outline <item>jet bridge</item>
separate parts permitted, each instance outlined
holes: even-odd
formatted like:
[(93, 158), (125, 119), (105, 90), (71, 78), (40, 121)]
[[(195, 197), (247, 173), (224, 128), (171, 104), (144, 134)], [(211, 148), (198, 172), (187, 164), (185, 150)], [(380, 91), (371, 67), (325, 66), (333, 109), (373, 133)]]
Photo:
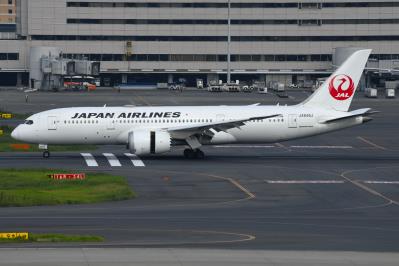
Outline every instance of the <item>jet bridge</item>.
[(98, 76), (100, 73), (100, 62), (83, 59), (76, 60), (74, 59), (67, 59), (63, 58), (61, 49), (56, 47), (32, 47), (30, 54), (30, 88), (38, 90), (58, 90), (64, 87), (64, 77), (67, 76), (79, 75), (84, 76)]

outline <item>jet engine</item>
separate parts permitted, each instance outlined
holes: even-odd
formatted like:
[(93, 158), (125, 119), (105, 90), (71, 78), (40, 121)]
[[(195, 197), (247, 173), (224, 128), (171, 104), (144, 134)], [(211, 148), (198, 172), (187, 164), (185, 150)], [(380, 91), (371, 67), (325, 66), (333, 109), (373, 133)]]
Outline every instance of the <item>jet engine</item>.
[(169, 133), (165, 131), (134, 131), (129, 133), (128, 138), (128, 148), (132, 154), (141, 155), (157, 154), (164, 153), (170, 151), (171, 147), (171, 137)]

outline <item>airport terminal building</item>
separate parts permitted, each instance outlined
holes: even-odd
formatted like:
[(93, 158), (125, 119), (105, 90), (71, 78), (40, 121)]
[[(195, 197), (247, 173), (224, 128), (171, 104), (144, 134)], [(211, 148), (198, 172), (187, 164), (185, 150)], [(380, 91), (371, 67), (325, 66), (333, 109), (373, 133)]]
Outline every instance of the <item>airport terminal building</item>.
[(62, 57), (72, 59), (87, 59), (101, 62), (101, 78), (104, 85), (112, 85), (121, 83), (146, 84), (161, 82), (172, 82), (184, 77), (190, 85), (199, 77), (207, 81), (226, 79), (229, 21), (231, 41), (230, 46), (232, 79), (246, 80), (279, 81), (287, 84), (298, 83), (331, 73), (337, 53), (337, 47), (361, 47), (374, 49), (369, 67), (380, 70), (371, 72), (371, 81), (396, 78), (394, 68), (399, 68), (399, 1), (369, 0), (302, 0), (231, 0), (230, 5), (227, 0), (84, 0), (16, 0), (15, 32), (5, 34), (2, 30), (10, 31), (10, 27), (0, 27), (0, 85), (29, 84), (30, 58), (31, 47), (58, 47), (62, 52)]

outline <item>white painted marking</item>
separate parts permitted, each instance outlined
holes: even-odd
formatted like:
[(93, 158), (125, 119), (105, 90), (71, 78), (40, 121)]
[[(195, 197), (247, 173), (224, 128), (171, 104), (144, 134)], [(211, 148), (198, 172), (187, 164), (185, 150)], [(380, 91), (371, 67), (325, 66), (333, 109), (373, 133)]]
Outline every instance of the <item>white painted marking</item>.
[(217, 145), (219, 146), (214, 146), (212, 147), (219, 148), (275, 148), (275, 146), (271, 145)]
[(354, 147), (350, 146), (290, 146), (290, 148), (305, 149), (351, 149)]
[(346, 182), (342, 180), (341, 180), (266, 180), (264, 181), (270, 184), (341, 184)]
[(370, 145), (375, 148), (379, 149), (386, 150), (386, 148), (375, 143), (371, 141), (366, 139), (363, 137), (358, 136), (357, 139), (358, 139)]
[(367, 181), (363, 181), (364, 183), (371, 184), (399, 184), (399, 181), (375, 181), (369, 180)]
[(103, 153), (103, 154), (107, 159), (109, 163), (111, 166), (112, 167), (121, 167), (121, 163), (120, 162), (114, 154), (110, 153)]
[(87, 166), (92, 167), (98, 167), (98, 163), (97, 162), (94, 158), (92, 154), (88, 153), (81, 153), (81, 154), (85, 161), (87, 165)]
[(130, 160), (131, 158), (131, 162), (132, 162), (134, 166), (139, 167), (145, 167), (145, 164), (143, 162), (137, 155), (129, 153), (125, 153), (125, 156), (129, 157)]

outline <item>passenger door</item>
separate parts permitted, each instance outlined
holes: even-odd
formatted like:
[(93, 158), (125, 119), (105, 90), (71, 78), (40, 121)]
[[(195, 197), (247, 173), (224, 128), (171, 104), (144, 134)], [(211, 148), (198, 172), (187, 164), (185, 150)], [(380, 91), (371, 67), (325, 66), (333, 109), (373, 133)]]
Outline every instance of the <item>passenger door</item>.
[(295, 114), (290, 114), (289, 116), (288, 123), (288, 127), (291, 128), (296, 128), (298, 127), (297, 122), (298, 116)]
[(48, 126), (48, 130), (57, 130), (57, 117), (55, 116), (48, 116), (47, 122)]

